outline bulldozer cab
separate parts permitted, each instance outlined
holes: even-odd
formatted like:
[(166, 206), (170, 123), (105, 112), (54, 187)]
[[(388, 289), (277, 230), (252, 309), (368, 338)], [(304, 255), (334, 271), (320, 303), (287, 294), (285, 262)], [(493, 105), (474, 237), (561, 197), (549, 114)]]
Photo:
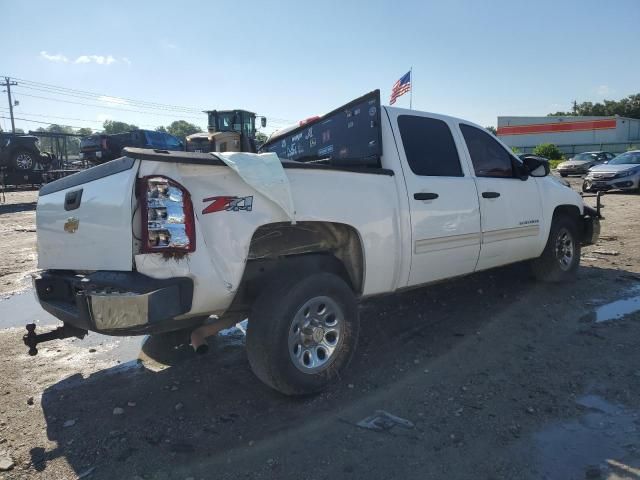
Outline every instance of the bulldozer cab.
[(208, 132), (187, 136), (187, 150), (203, 152), (256, 152), (255, 135), (255, 124), (256, 114), (245, 110), (237, 110), (221, 111), (214, 110), (204, 112), (208, 114)]

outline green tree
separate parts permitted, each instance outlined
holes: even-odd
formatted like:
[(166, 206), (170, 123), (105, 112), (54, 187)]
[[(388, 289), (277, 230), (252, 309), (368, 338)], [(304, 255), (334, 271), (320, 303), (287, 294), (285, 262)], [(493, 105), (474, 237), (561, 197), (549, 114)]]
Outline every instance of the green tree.
[(485, 127), (485, 129), (494, 135), (497, 135), (497, 131), (495, 127), (493, 126), (489, 126)]
[(557, 160), (562, 159), (562, 153), (559, 149), (555, 144), (548, 143), (544, 143), (539, 145), (534, 148), (533, 153), (535, 155), (541, 156), (547, 158), (551, 160)]
[(108, 134), (126, 133), (130, 131), (139, 129), (139, 127), (133, 124), (128, 124), (124, 122), (117, 121), (111, 120), (106, 120), (103, 124), (103, 133)]
[(585, 102), (575, 104), (572, 112), (564, 112), (560, 111), (548, 114), (548, 116), (609, 116), (618, 115), (631, 118), (640, 118), (640, 94), (633, 94), (618, 101), (614, 100), (605, 100), (601, 103)]
[(166, 127), (166, 132), (174, 136), (183, 140), (189, 135), (196, 133), (203, 132), (198, 126), (183, 120), (178, 120), (171, 123), (170, 125)]
[(159, 132), (167, 133), (167, 129), (163, 126), (157, 126), (155, 130)]
[(512, 146), (511, 149), (513, 153), (517, 155), (523, 152), (521, 152), (521, 151), (518, 147)]
[(268, 139), (268, 135), (265, 134), (265, 133), (257, 131), (255, 136), (256, 138), (256, 142), (260, 145), (264, 143)]
[(90, 128), (84, 127), (86, 128), (81, 128), (76, 131), (77, 134), (84, 136), (88, 136), (92, 135), (93, 132), (91, 128)]

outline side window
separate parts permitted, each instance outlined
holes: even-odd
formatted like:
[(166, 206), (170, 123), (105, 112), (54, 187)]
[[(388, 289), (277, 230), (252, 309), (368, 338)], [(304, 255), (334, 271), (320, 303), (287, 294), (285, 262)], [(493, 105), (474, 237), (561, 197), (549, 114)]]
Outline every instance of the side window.
[(463, 124), (459, 124), (469, 151), (474, 168), (476, 176), (483, 177), (513, 178), (512, 156), (491, 136), (478, 128)]
[(460, 161), (453, 137), (447, 124), (440, 120), (430, 118), (407, 115), (400, 115), (397, 120), (404, 149), (410, 168), (416, 175), (427, 176), (446, 176), (459, 177), (463, 176)]

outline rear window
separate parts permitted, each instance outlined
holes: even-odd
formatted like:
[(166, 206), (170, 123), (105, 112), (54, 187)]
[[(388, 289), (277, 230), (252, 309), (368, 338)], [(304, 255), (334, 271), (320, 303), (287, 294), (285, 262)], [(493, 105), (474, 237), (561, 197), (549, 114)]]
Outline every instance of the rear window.
[(463, 175), (459, 158), (455, 143), (449, 127), (443, 120), (407, 115), (398, 116), (398, 124), (406, 157), (411, 169), (416, 175), (427, 176), (444, 176), (459, 177)]

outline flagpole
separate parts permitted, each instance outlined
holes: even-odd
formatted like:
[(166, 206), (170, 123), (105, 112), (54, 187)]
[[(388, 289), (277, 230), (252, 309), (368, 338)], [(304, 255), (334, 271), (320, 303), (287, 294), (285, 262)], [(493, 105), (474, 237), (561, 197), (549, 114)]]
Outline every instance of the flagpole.
[(410, 68), (410, 79), (411, 83), (410, 98), (410, 109), (412, 109), (412, 103), (413, 85), (413, 80), (412, 69), (412, 65)]

